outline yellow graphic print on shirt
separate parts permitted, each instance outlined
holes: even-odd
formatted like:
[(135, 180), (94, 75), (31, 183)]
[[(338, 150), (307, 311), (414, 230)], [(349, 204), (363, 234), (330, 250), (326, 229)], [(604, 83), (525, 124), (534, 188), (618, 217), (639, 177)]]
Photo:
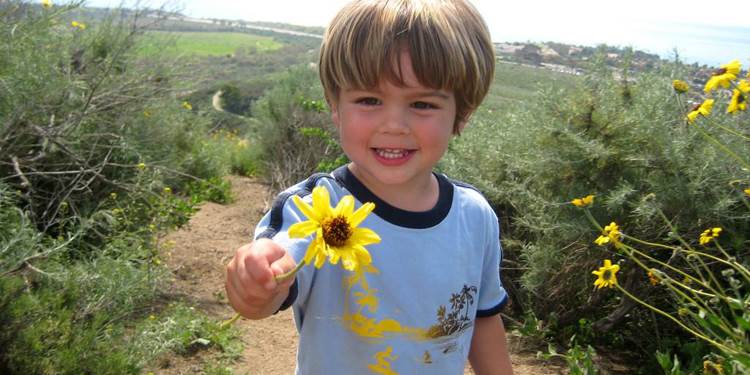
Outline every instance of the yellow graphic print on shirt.
[[(344, 279), (345, 291), (345, 310), (341, 320), (346, 328), (361, 337), (371, 339), (386, 339), (397, 335), (401, 335), (416, 341), (427, 341), (459, 334), (471, 326), (472, 320), (469, 315), (470, 309), (474, 302), (478, 287), (465, 285), (459, 293), (452, 293), (450, 300), (450, 312), (443, 304), (437, 308), (437, 323), (432, 325), (428, 328), (410, 327), (402, 324), (395, 319), (387, 318), (378, 320), (367, 315), (377, 313), (379, 302), (376, 289), (370, 287), (367, 278), (368, 274), (375, 275), (379, 274), (378, 269), (369, 264), (356, 270)], [(393, 346), (387, 346), (385, 350), (377, 352), (373, 356), (375, 364), (368, 364), (368, 368), (375, 373), (382, 374), (399, 374), (391, 367), (399, 357), (393, 351)], [(444, 355), (458, 349), (455, 342), (448, 342), (441, 351)], [(430, 353), (425, 350), (425, 357), (420, 361), (427, 366), (433, 363)], [(356, 311), (350, 311), (351, 301), (355, 307)]]
[(392, 354), (393, 350), (392, 346), (388, 346), (384, 351), (379, 352), (374, 355), (375, 360), (375, 364), (368, 365), (368, 368), (373, 372), (378, 374), (389, 375), (398, 375), (398, 373), (393, 370), (391, 366), (391, 362), (396, 360), (398, 356)]

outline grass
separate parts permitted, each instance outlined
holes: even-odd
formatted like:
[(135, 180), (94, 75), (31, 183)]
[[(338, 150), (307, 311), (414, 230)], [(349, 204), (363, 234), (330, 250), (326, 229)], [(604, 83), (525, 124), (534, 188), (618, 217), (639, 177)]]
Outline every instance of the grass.
[(505, 62), (497, 62), (494, 80), (489, 92), (483, 103), (483, 107), (493, 110), (507, 110), (509, 106), (515, 106), (519, 104), (532, 102), (541, 85), (552, 86), (560, 88), (572, 88), (580, 77), (564, 73), (557, 72), (544, 68)]
[(283, 45), (270, 37), (241, 33), (217, 32), (170, 32), (154, 31), (146, 34), (141, 43), (139, 52), (146, 56), (158, 54), (171, 56), (180, 55), (215, 56), (222, 56), (234, 54), (240, 47), (259, 52), (268, 52), (280, 49)]

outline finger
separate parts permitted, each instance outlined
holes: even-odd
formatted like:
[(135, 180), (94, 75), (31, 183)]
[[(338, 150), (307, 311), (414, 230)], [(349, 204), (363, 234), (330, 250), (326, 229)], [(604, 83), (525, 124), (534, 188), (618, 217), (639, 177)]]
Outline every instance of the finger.
[(243, 265), (253, 282), (259, 284), (267, 290), (273, 290), (276, 286), (276, 282), (274, 279), (274, 274), (270, 267), (270, 263), (269, 259), (275, 259), (278, 254), (276, 250), (271, 246), (269, 246), (269, 242), (259, 242), (253, 243), (253, 247), (249, 252), (243, 261)]

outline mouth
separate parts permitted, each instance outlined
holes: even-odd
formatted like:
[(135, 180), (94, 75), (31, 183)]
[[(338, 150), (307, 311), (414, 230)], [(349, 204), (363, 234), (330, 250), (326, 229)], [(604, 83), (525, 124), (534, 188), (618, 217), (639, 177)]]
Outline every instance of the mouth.
[(416, 150), (403, 149), (385, 148), (372, 148), (378, 157), (388, 160), (393, 160), (402, 159), (407, 157)]

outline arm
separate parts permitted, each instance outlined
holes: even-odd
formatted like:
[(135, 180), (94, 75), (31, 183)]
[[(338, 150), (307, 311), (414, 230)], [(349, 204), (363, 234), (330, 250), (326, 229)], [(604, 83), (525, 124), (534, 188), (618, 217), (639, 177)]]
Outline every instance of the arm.
[(478, 317), (475, 322), (474, 332), (469, 353), (469, 360), (474, 370), (477, 375), (513, 375), (510, 358), (507, 347), (505, 328), (498, 314), (487, 317)]
[(271, 315), (277, 311), (287, 296), (294, 278), (281, 282), (277, 282), (274, 277), (294, 268), (296, 262), (285, 250), (271, 240), (265, 239), (260, 239), (238, 249), (234, 257), (227, 266), (226, 285), (227, 296), (232, 307), (241, 315), (250, 319), (262, 319)]

